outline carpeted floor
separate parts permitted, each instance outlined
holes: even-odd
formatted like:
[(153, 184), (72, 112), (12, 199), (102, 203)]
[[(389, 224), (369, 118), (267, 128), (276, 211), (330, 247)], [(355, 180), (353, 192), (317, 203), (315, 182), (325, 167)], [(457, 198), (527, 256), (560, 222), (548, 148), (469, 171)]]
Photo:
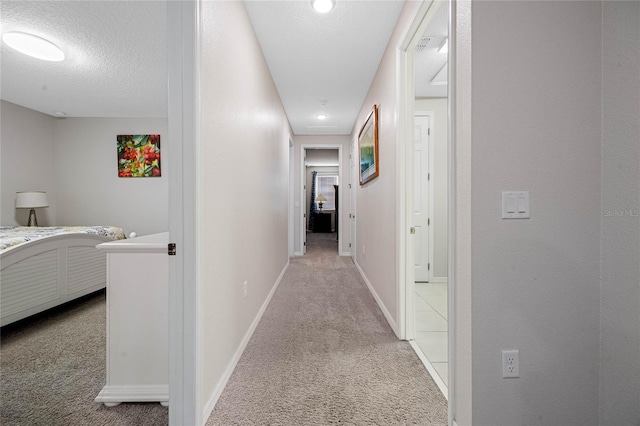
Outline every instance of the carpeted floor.
[(349, 257), (338, 257), (335, 234), (308, 234), (306, 256), (293, 258), (289, 268), (206, 425), (315, 425), (338, 424), (363, 425), (395, 425), (400, 424), (447, 425), (447, 403), (409, 344), (396, 338)]
[[(443, 425), (447, 423), (447, 403), (407, 342), (398, 341), (349, 258), (338, 256), (335, 234), (309, 234), (307, 256), (293, 258), (281, 284), (206, 425), (323, 425), (328, 424), (379, 425), (415, 424), (426, 425)], [(105, 296), (103, 292), (81, 301), (2, 329), (0, 341), (0, 424), (9, 426), (164, 425), (168, 424), (168, 409), (156, 403), (140, 404), (123, 404), (109, 408), (93, 401), (105, 382)]]
[(35, 426), (162, 425), (168, 425), (168, 409), (157, 403), (135, 404), (123, 404), (109, 408), (93, 401), (105, 383), (106, 371), (106, 315), (105, 292), (100, 292), (82, 300), (21, 322), (2, 327), (0, 341), (0, 424), (8, 426)]

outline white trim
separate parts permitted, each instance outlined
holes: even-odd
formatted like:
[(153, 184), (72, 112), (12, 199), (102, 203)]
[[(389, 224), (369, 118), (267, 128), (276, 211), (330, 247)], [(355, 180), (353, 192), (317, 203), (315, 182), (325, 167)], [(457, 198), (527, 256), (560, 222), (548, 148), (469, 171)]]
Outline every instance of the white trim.
[(165, 403), (169, 401), (169, 385), (107, 385), (102, 388), (94, 402), (103, 403), (108, 406), (113, 406), (123, 402), (154, 402)]
[(169, 164), (169, 229), (170, 241), (177, 244), (177, 254), (169, 259), (169, 389), (170, 398), (169, 425), (203, 424), (198, 407), (199, 402), (201, 369), (200, 354), (198, 294), (198, 225), (200, 220), (197, 200), (199, 177), (201, 173), (198, 151), (201, 143), (199, 112), (199, 55), (200, 23), (199, 2), (167, 2), (168, 38), (168, 132), (172, 160)]
[[(307, 149), (337, 149), (339, 157), (338, 172), (338, 178), (339, 184), (343, 189), (339, 191), (338, 198), (339, 206), (343, 206), (343, 194), (344, 190), (343, 183), (343, 174), (342, 159), (343, 161), (342, 144), (300, 144), (300, 206), (301, 206), (299, 214), (300, 222), (299, 228), (300, 232), (300, 251), (304, 256), (305, 252), (304, 243), (307, 230), (306, 227), (305, 215), (308, 207), (306, 204), (306, 189), (305, 191), (306, 178), (305, 153)], [(342, 218), (343, 214), (341, 212), (336, 218), (338, 226), (338, 253), (342, 247), (343, 223)]]
[(448, 283), (448, 278), (446, 277), (433, 277), (430, 282), (431, 283)]
[(423, 364), (428, 371), (434, 381), (445, 398), (448, 400), (448, 388), (431, 363), (425, 355), (415, 340), (410, 340), (409, 342), (412, 347)]
[(208, 419), (212, 412), (227, 383), (239, 361), (262, 317), (272, 298), (280, 284), (289, 266), (289, 262), (287, 262), (280, 274), (246, 333), (234, 355), (227, 366), (223, 375), (216, 386), (211, 396), (205, 406), (203, 414), (203, 419)]
[(355, 260), (354, 263), (361, 276), (368, 288), (370, 292), (373, 296), (379, 307), (383, 313), (393, 331), (399, 339), (398, 327), (395, 321), (389, 312), (379, 296), (373, 287), (360, 266)]

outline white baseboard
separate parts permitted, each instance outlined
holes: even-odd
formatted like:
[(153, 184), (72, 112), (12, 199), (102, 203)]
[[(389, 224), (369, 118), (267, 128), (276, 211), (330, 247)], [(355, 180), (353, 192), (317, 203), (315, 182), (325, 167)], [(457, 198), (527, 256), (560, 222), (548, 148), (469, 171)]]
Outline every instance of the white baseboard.
[(262, 317), (281, 281), (289, 265), (289, 262), (287, 262), (265, 300), (249, 328), (246, 333), (234, 355), (230, 361), (222, 377), (219, 381), (212, 394), (205, 406), (203, 418), (205, 423), (211, 414), (219, 398), (244, 351)]
[(349, 257), (351, 256), (351, 252), (342, 252), (338, 254), (340, 255), (338, 256), (342, 256)]
[(301, 252), (294, 252), (293, 256), (301, 256), (304, 254)]
[(399, 335), (396, 322), (390, 314), (375, 290), (366, 276), (358, 263), (354, 261), (356, 267), (364, 281), (377, 303), (384, 315), (392, 329), (395, 335), (400, 339), (400, 335)]
[(113, 406), (123, 402), (151, 402), (168, 403), (169, 399), (169, 385), (105, 385), (95, 400), (95, 402), (103, 403), (109, 406)]

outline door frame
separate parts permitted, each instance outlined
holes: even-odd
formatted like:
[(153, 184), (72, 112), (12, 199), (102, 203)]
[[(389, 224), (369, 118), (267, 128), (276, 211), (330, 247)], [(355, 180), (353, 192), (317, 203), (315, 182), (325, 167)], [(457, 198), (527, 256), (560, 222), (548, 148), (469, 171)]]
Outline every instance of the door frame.
[[(415, 86), (414, 55), (415, 47), (431, 21), (438, 8), (435, 0), (423, 0), (399, 47), (396, 56), (397, 60), (398, 114), (397, 175), (398, 207), (397, 214), (398, 274), (398, 302), (399, 336), (406, 340), (414, 315), (415, 298), (412, 290), (415, 285), (413, 242), (410, 232), (413, 210), (413, 123), (415, 115)], [(448, 7), (450, 12), (449, 16), (448, 121), (448, 177), (447, 182), (449, 198), (448, 207), (448, 250), (449, 254), (448, 275), (448, 365), (449, 369), (448, 386), (448, 424), (453, 426), (456, 422), (457, 401), (456, 396), (456, 317), (457, 313), (455, 300), (456, 286), (456, 190), (455, 184), (456, 172), (455, 146), (456, 142), (456, 95), (457, 75), (456, 62), (457, 2), (453, 0), (440, 1), (440, 7)], [(470, 4), (465, 3), (462, 8), (465, 14), (470, 14)], [(470, 28), (464, 27), (463, 36), (470, 32)]]
[[(305, 161), (307, 149), (338, 149), (338, 177), (340, 190), (338, 196), (339, 206), (343, 206), (343, 193), (344, 189), (342, 159), (343, 159), (342, 145), (336, 144), (300, 144), (300, 153), (300, 204), (303, 208), (300, 209), (299, 216), (300, 246), (302, 255), (306, 255), (306, 227), (305, 214), (307, 213), (306, 198), (306, 170)], [(342, 213), (343, 208), (341, 208), (336, 218), (338, 229), (338, 254), (341, 255), (342, 239), (343, 232)]]
[(201, 390), (200, 329), (198, 325), (200, 321), (198, 299), (198, 258), (200, 254), (197, 235), (201, 219), (198, 207), (198, 196), (201, 171), (198, 154), (201, 146), (201, 128), (199, 94), (199, 85), (200, 2), (183, 1), (177, 2), (169, 1), (167, 5), (168, 109), (167, 113), (169, 148), (172, 161), (168, 162), (169, 210), (169, 229), (170, 241), (176, 244), (176, 255), (169, 258), (169, 425), (203, 424), (203, 414), (199, 403)]

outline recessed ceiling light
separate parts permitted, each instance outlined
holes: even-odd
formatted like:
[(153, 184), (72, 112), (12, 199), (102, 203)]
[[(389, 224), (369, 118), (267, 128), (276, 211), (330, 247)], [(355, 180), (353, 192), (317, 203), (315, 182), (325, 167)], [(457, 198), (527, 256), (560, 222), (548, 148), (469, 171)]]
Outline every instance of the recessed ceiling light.
[(439, 48), (438, 52), (441, 53), (448, 53), (448, 38), (445, 38), (443, 42)]
[(333, 9), (335, 2), (334, 0), (312, 0), (312, 5), (315, 10), (320, 13), (326, 13)]
[(64, 52), (51, 42), (43, 38), (31, 34), (19, 32), (8, 32), (2, 35), (2, 39), (7, 45), (22, 53), (42, 60), (51, 61), (62, 61), (65, 57)]
[(54, 116), (59, 118), (63, 118), (66, 117), (66, 113), (58, 111), (57, 111), (53, 113)]
[(327, 115), (325, 114), (320, 114), (316, 115), (316, 117), (318, 120), (323, 120), (327, 119)]

